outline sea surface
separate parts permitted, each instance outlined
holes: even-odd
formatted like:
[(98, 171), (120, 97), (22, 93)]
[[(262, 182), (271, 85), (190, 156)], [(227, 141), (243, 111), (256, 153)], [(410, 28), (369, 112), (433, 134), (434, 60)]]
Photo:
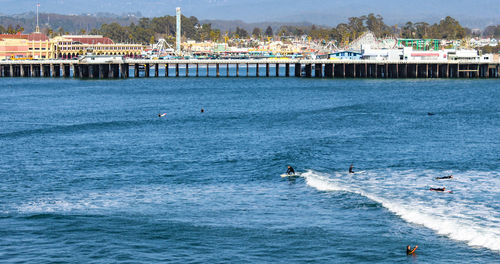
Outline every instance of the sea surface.
[[(111, 80), (84, 80), (56, 78), (0, 78), (0, 263), (500, 263), (500, 82), (496, 80), (388, 80), (225, 77), (217, 78), (160, 77)], [(289, 178), (279, 177), (292, 165), (300, 176)], [(406, 256), (406, 245), (419, 246), (414, 256)], [(444, 187), (452, 192), (432, 192), (430, 187)], [(438, 180), (434, 178), (453, 174), (452, 180)], [(356, 174), (346, 173), (352, 162)]]

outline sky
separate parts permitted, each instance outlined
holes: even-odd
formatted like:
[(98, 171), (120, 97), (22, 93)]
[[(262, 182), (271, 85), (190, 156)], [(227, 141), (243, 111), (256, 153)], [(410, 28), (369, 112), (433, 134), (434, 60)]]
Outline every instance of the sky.
[(346, 21), (348, 17), (365, 15), (369, 13), (381, 14), (387, 24), (397, 24), (409, 21), (417, 22), (422, 21), (434, 23), (449, 15), (457, 19), (463, 24), (470, 27), (481, 27), (493, 24), (500, 24), (500, 0), (354, 0), (40, 0), (36, 1), (28, 0), (0, 0), (0, 14), (17, 14), (34, 11), (38, 1), (40, 5), (40, 13), (78, 14), (104, 12), (119, 14), (140, 12), (144, 16), (151, 17), (155, 16), (174, 15), (176, 6), (181, 7), (183, 14), (187, 16), (196, 16), (199, 20), (207, 19), (240, 20), (247, 22), (263, 22), (267, 21), (288, 22), (309, 22), (322, 25), (333, 26), (341, 22)]

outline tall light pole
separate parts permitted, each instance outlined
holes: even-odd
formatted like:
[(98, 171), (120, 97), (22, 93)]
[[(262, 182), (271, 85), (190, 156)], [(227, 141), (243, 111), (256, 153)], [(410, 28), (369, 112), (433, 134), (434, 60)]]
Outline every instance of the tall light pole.
[(176, 9), (176, 52), (179, 57), (181, 54), (181, 9), (182, 8), (178, 7)]
[(39, 25), (39, 8), (40, 4), (38, 3), (37, 2), (36, 9), (36, 23), (37, 21), (35, 32), (38, 33), (40, 32)]

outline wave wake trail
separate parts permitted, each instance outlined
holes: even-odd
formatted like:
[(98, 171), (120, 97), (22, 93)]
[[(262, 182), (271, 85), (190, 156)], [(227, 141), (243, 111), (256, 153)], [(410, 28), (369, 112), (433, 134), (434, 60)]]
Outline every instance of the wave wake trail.
[[(403, 190), (397, 192), (391, 191), (383, 187), (387, 184), (381, 181), (376, 184), (365, 184), (369, 187), (365, 187), (361, 184), (349, 178), (344, 174), (340, 175), (330, 175), (309, 170), (301, 175), (305, 180), (307, 185), (320, 191), (331, 192), (341, 191), (355, 193), (363, 196), (382, 205), (386, 209), (408, 222), (421, 225), (433, 230), (440, 235), (446, 236), (451, 239), (466, 242), (469, 246), (486, 248), (500, 253), (500, 230), (499, 226), (500, 220), (494, 212), (488, 217), (483, 217), (486, 213), (482, 212), (478, 212), (480, 207), (474, 207), (475, 202), (462, 197), (456, 200), (459, 204), (450, 209), (448, 203), (436, 204), (434, 200), (429, 199), (429, 192), (427, 189), (420, 192), (425, 192), (423, 195), (417, 191), (413, 193), (409, 190)], [(375, 177), (377, 173), (373, 173), (369, 176)], [(401, 181), (401, 177), (392, 180)], [(393, 193), (400, 193), (399, 197)], [(392, 184), (389, 188), (394, 188)]]

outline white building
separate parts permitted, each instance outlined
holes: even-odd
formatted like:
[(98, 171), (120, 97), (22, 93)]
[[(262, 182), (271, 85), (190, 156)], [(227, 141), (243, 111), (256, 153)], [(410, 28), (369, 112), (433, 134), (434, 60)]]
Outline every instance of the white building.
[(371, 49), (370, 45), (362, 45), (361, 48), (362, 55), (362, 59), (367, 60), (374, 60), (378, 61), (383, 60), (394, 61), (401, 60), (403, 55), (403, 50), (399, 49)]
[(419, 50), (415, 50), (414, 51), (412, 47), (404, 47), (403, 50), (403, 55), (402, 59), (404, 60), (411, 61), (425, 61), (429, 60), (436, 61), (446, 61), (448, 60), (448, 56), (449, 50), (429, 50), (425, 51)]
[(479, 61), (480, 57), (478, 51), (473, 49), (467, 50), (462, 49), (460, 50), (450, 51), (449, 54), (449, 59), (452, 60), (462, 60), (475, 61)]

